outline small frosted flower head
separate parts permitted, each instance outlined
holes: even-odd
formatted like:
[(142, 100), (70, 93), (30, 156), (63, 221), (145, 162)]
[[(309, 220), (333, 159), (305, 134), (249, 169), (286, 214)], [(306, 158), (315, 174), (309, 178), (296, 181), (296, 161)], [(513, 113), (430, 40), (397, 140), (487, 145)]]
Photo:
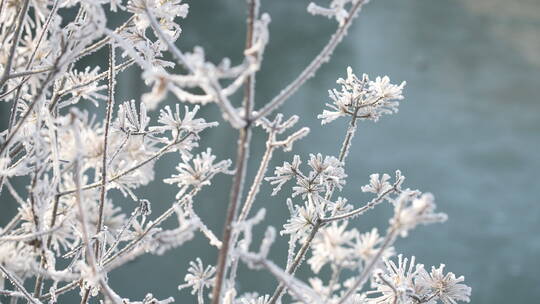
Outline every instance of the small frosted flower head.
[(107, 96), (103, 93), (106, 88), (106, 85), (99, 85), (99, 82), (95, 80), (99, 73), (99, 66), (91, 70), (90, 67), (86, 67), (84, 71), (71, 70), (67, 73), (66, 82), (66, 87), (71, 88), (69, 91), (72, 97), (66, 102), (60, 104), (60, 108), (70, 104), (75, 104), (79, 102), (81, 98), (87, 100), (91, 101), (97, 106), (101, 100), (106, 100)]
[(193, 261), (190, 262), (190, 266), (186, 275), (184, 279), (186, 283), (178, 286), (178, 289), (181, 290), (188, 287), (192, 288), (191, 294), (195, 294), (202, 291), (205, 288), (211, 287), (214, 283), (214, 275), (216, 270), (214, 266), (209, 265), (205, 268), (200, 258), (197, 258), (195, 262)]
[(285, 225), (284, 223), (283, 230), (279, 233), (284, 234), (289, 234), (293, 235), (297, 234), (300, 236), (304, 236), (320, 217), (320, 213), (317, 207), (313, 204), (306, 202), (304, 206), (297, 207), (292, 212), (291, 217)]
[(271, 195), (276, 195), (280, 191), (282, 186), (288, 181), (299, 174), (299, 167), (301, 163), (300, 157), (298, 155), (294, 155), (292, 163), (286, 162), (283, 163), (283, 166), (276, 168), (274, 172), (275, 176), (270, 177), (266, 177), (265, 180), (270, 182), (270, 184), (275, 185)]
[(443, 213), (435, 213), (436, 206), (434, 202), (434, 198), (432, 194), (428, 193), (422, 195), (418, 198), (415, 192), (408, 191), (404, 191), (395, 201), (394, 217), (390, 220), (390, 224), (398, 230), (403, 237), (407, 236), (408, 231), (420, 224), (424, 225), (434, 223), (446, 221), (447, 215)]
[(173, 114), (170, 107), (166, 106), (165, 108), (160, 110), (160, 115), (158, 121), (164, 126), (156, 127), (153, 130), (160, 132), (172, 131), (173, 138), (177, 138), (178, 134), (183, 131), (186, 132), (191, 132), (196, 134), (202, 131), (207, 128), (216, 126), (219, 124), (216, 122), (212, 122), (208, 123), (202, 118), (195, 118), (195, 116), (199, 110), (199, 106), (195, 106), (191, 112), (188, 107), (185, 105), (184, 118), (180, 118), (180, 113), (179, 104), (176, 104), (176, 110)]
[(391, 114), (397, 112), (398, 106), (398, 101), (403, 99), (402, 91), (406, 83), (404, 81), (399, 85), (390, 84), (390, 79), (386, 76), (377, 78), (371, 82), (366, 74), (360, 79), (355, 75), (350, 67), (347, 70), (347, 79), (340, 79), (336, 82), (342, 86), (340, 91), (333, 89), (328, 92), (333, 103), (327, 105), (331, 110), (325, 110), (318, 117), (323, 125), (332, 121), (342, 116), (351, 116), (356, 119), (377, 121), (382, 114)]
[(288, 129), (292, 127), (298, 122), (299, 118), (297, 115), (294, 115), (285, 121), (283, 121), (284, 116), (280, 113), (278, 113), (272, 122), (267, 117), (263, 117), (255, 122), (257, 126), (261, 126), (267, 133), (272, 134), (270, 133), (280, 134), (284, 132)]
[[(374, 228), (370, 231), (365, 233), (359, 234), (355, 237), (354, 248), (354, 253), (361, 259), (366, 262), (370, 261), (377, 253), (381, 245), (385, 239), (379, 235), (377, 228)], [(384, 252), (382, 256), (383, 259), (387, 259), (393, 255), (394, 255), (394, 247), (388, 247)]]
[(143, 302), (128, 302), (131, 304), (167, 304), (174, 303), (174, 298), (170, 297), (167, 298), (163, 300), (159, 300), (154, 297), (152, 293), (148, 293), (142, 301)]
[(307, 10), (310, 14), (315, 15), (319, 15), (324, 16), (330, 19), (334, 19), (338, 22), (340, 26), (344, 25), (349, 15), (349, 13), (346, 7), (347, 4), (356, 2), (353, 0), (335, 0), (331, 2), (329, 7), (323, 7), (316, 4), (312, 2), (308, 5)]
[(378, 196), (386, 192), (391, 189), (392, 189), (392, 186), (388, 181), (390, 178), (389, 174), (384, 173), (381, 178), (380, 174), (376, 173), (377, 174), (371, 174), (370, 177), (370, 184), (361, 187), (362, 192), (369, 192), (374, 193)]
[(140, 108), (140, 112), (138, 113), (134, 100), (124, 102), (124, 103), (119, 106), (118, 119), (116, 123), (116, 127), (120, 130), (130, 133), (144, 133), (150, 121), (150, 120), (147, 114), (147, 110), (145, 104), (141, 102)]
[(372, 95), (378, 98), (386, 100), (401, 100), (405, 98), (402, 94), (402, 91), (406, 83), (407, 82), (403, 82), (399, 85), (395, 85), (390, 83), (390, 79), (387, 75), (383, 77), (376, 77), (375, 81), (369, 81), (369, 89)]
[(174, 19), (177, 17), (185, 18), (187, 16), (189, 7), (187, 4), (182, 4), (180, 0), (166, 0), (162, 1), (150, 0), (129, 0), (127, 6), (127, 10), (136, 16), (135, 23), (138, 28), (143, 29), (147, 28), (150, 24), (146, 11), (150, 11), (157, 18), (160, 25), (167, 31), (180, 31), (178, 25), (174, 23)]
[(415, 256), (411, 257), (410, 262), (400, 254), (398, 257), (398, 262), (397, 266), (392, 260), (385, 261), (386, 268), (381, 272), (376, 273), (374, 280), (374, 284), (376, 289), (375, 293), (380, 293), (380, 296), (372, 299), (375, 303), (402, 303), (411, 304), (415, 303), (414, 297), (417, 297), (414, 282), (416, 276), (423, 267), (423, 264), (415, 264)]
[(188, 163), (180, 163), (176, 168), (179, 173), (171, 176), (170, 178), (164, 179), (164, 183), (177, 184), (180, 189), (176, 197), (179, 198), (183, 195), (189, 186), (197, 188), (211, 184), (210, 180), (215, 175), (219, 173), (228, 173), (228, 169), (231, 164), (231, 160), (225, 160), (215, 163), (216, 156), (212, 155), (210, 147), (206, 152), (203, 152), (195, 157), (192, 165)]
[(328, 210), (332, 216), (334, 216), (342, 214), (350, 211), (354, 209), (352, 205), (348, 203), (347, 199), (342, 197), (338, 197), (336, 201), (328, 204), (327, 206)]
[(329, 226), (322, 228), (319, 233), (317, 233), (313, 241), (312, 251), (313, 255), (308, 261), (312, 269), (317, 274), (325, 264), (330, 263), (341, 266), (347, 266), (349, 260), (353, 251), (349, 245), (350, 245), (357, 234), (356, 229), (346, 230), (347, 226), (347, 222), (346, 221), (339, 225), (335, 221)]
[(314, 170), (310, 175), (311, 177), (318, 176), (322, 184), (328, 189), (331, 187), (336, 187), (340, 190), (345, 183), (345, 179), (347, 176), (344, 171), (343, 167), (343, 163), (336, 158), (332, 156), (327, 156), (323, 158), (321, 154), (314, 155), (310, 153), (310, 159), (307, 164)]
[(433, 265), (429, 274), (424, 268), (420, 270), (416, 279), (415, 283), (424, 289), (428, 291), (428, 295), (436, 294), (435, 299), (439, 299), (444, 304), (455, 304), (459, 301), (470, 302), (471, 288), (466, 285), (461, 283), (464, 281), (464, 277), (462, 276), (456, 278), (455, 274), (451, 272), (444, 274), (444, 269), (445, 265), (441, 264), (437, 269)]

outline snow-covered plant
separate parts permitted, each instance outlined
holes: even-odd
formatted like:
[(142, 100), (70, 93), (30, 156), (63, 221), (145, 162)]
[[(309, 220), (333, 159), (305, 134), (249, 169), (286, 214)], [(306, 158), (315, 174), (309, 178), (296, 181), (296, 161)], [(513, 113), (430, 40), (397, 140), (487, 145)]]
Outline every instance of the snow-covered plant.
[[(207, 60), (203, 49), (181, 50), (175, 43), (183, 31), (177, 21), (188, 16), (188, 5), (179, 0), (0, 0), (0, 100), (11, 107), (6, 127), (0, 134), (0, 190), (4, 207), (8, 199), (17, 202), (18, 213), (0, 229), (0, 302), (8, 298), (34, 303), (62, 303), (61, 296), (78, 289), (83, 304), (97, 299), (107, 303), (173, 303), (174, 297), (158, 300), (150, 292), (143, 300), (131, 300), (118, 295), (109, 284), (108, 274), (145, 254), (160, 255), (174, 247), (187, 246), (199, 231), (219, 253), (215, 264), (205, 266), (200, 258), (190, 262), (184, 283), (179, 282), (179, 289), (190, 289), (199, 303), (248, 304), (282, 303), (284, 294), (291, 303), (455, 303), (469, 300), (471, 289), (442, 265), (429, 272), (413, 258), (396, 257), (395, 239), (407, 236), (416, 226), (446, 221), (446, 214), (437, 213), (433, 195), (404, 187), (404, 175), (372, 174), (362, 190), (373, 197), (363, 204), (339, 195), (348, 180), (346, 162), (358, 122), (379, 120), (383, 115), (397, 113), (405, 83), (393, 84), (388, 77), (357, 76), (351, 68), (337, 82), (340, 88), (329, 90), (330, 102), (319, 116), (323, 125), (342, 117), (350, 122), (337, 155), (296, 155), (267, 175), (273, 153), (292, 150), (294, 143), (309, 134), (309, 128), (295, 128), (298, 119), (275, 111), (329, 59), (367, 0), (334, 0), (326, 7), (311, 3), (308, 12), (337, 20), (337, 29), (322, 50), (294, 80), (259, 110), (254, 105), (255, 82), (269, 38), (270, 15), (259, 12), (259, 0), (247, 0), (247, 36), (243, 59), (234, 64), (226, 57), (216, 64)], [(265, 211), (262, 205), (252, 212), (262, 184), (273, 187), (272, 196), (290, 185), (292, 193), (283, 206), (290, 211), (290, 218), (282, 224), (279, 236), (288, 239), (287, 261), (282, 266), (268, 258), (277, 230), (269, 225), (257, 251), (253, 251), (254, 226), (263, 224)], [(229, 204), (223, 230), (218, 237), (195, 212), (199, 192), (219, 174), (232, 175)], [(152, 204), (135, 190), (154, 181), (156, 162), (167, 153), (180, 155), (175, 174), (161, 181), (177, 187), (177, 195), (162, 214), (152, 214)], [(219, 124), (198, 115), (199, 106), (213, 104), (220, 109), (224, 121), (239, 132), (236, 160), (218, 160), (204, 139), (206, 130)], [(273, 294), (238, 293), (239, 263), (270, 272), (278, 282)], [(141, 76), (150, 89), (136, 100), (117, 102), (115, 90), (117, 76), (134, 65), (143, 70)], [(266, 149), (245, 196), (247, 163), (253, 128), (261, 127), (267, 135)], [(385, 230), (358, 231), (354, 221), (376, 207), (394, 210)], [(109, 55), (103, 72), (96, 66), (83, 66), (81, 59), (100, 51)], [(124, 213), (109, 193), (118, 190), (125, 201), (134, 201), (132, 209)], [(294, 275), (305, 259), (314, 275), (306, 281)], [(170, 92), (178, 103), (172, 108), (161, 104)], [(119, 27), (109, 28), (109, 18), (126, 18)], [(171, 217), (177, 220), (177, 228), (164, 228), (161, 224)], [(324, 267), (332, 272), (327, 282), (319, 274)], [(104, 108), (104, 119), (87, 109)], [(243, 90), (241, 104), (234, 99), (235, 93)], [(24, 191), (14, 185), (25, 183)], [(81, 107), (89, 102), (96, 107)]]

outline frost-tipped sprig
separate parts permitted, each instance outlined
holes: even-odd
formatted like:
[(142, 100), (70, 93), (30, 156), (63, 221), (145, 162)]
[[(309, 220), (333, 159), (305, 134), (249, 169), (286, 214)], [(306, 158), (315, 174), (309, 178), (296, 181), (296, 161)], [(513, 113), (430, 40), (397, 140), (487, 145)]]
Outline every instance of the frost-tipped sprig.
[(432, 267), (431, 272), (427, 272), (422, 264), (417, 264), (413, 255), (411, 259), (405, 258), (399, 254), (397, 266), (392, 260), (386, 260), (383, 268), (374, 273), (373, 287), (376, 288), (367, 292), (368, 295), (379, 294), (379, 296), (367, 299), (375, 303), (389, 304), (394, 303), (423, 303), (434, 304), (440, 301), (445, 304), (455, 304), (460, 301), (469, 302), (471, 289), (467, 285), (463, 284), (464, 278), (463, 276), (457, 278), (452, 272), (444, 274), (444, 265), (440, 265), (438, 268)]
[(149, 124), (150, 120), (147, 113), (146, 107), (142, 102), (140, 106), (140, 110), (138, 112), (135, 104), (135, 100), (130, 100), (132, 101), (127, 101), (119, 105), (118, 119), (116, 123), (116, 128), (126, 133), (131, 134), (144, 134)]
[(168, 0), (164, 1), (148, 0), (129, 0), (126, 7), (128, 12), (133, 13), (136, 17), (135, 23), (138, 28), (145, 29), (151, 24), (147, 17), (146, 11), (151, 10), (154, 15), (158, 18), (163, 29), (175, 34), (174, 36), (178, 37), (180, 30), (179, 26), (174, 21), (177, 17), (184, 18), (186, 17), (188, 13), (189, 5), (184, 3), (180, 0)]
[(218, 173), (228, 173), (228, 169), (231, 164), (231, 160), (225, 160), (214, 163), (216, 156), (212, 155), (210, 147), (208, 149), (195, 157), (192, 165), (187, 162), (181, 162), (176, 168), (179, 174), (175, 174), (168, 178), (164, 179), (165, 183), (176, 184), (180, 189), (175, 198), (180, 198), (185, 193), (190, 186), (198, 189), (206, 185), (211, 185), (211, 178)]
[(213, 286), (214, 282), (214, 275), (216, 270), (214, 266), (209, 265), (205, 268), (200, 258), (197, 258), (195, 262), (193, 261), (189, 262), (190, 266), (186, 275), (184, 279), (186, 283), (178, 286), (178, 289), (181, 290), (185, 288), (191, 287), (192, 291), (190, 292), (193, 294), (197, 294), (198, 303), (200, 304), (204, 303), (203, 296), (204, 289)]
[(408, 235), (409, 230), (410, 230), (421, 224), (425, 225), (428, 224), (442, 222), (446, 221), (447, 215), (443, 213), (435, 213), (436, 206), (434, 202), (433, 194), (427, 193), (421, 195), (416, 191), (403, 191), (401, 195), (394, 201), (394, 216), (390, 220), (390, 225), (399, 231), (400, 235), (404, 237)]
[(342, 163), (338, 161), (335, 157), (327, 156), (323, 158), (321, 154), (315, 155), (311, 154), (308, 163), (311, 169), (308, 175), (303, 174), (300, 170), (301, 161), (298, 155), (294, 155), (292, 163), (285, 162), (284, 165), (275, 169), (274, 176), (265, 178), (274, 186), (272, 195), (277, 194), (285, 183), (293, 178), (296, 178), (296, 186), (293, 187), (293, 197), (298, 195), (313, 201), (318, 204), (326, 200), (321, 194), (326, 191), (334, 187), (341, 189), (345, 182), (346, 175), (342, 167)]
[(465, 279), (463, 276), (456, 277), (454, 273), (450, 272), (445, 274), (444, 271), (445, 265), (441, 264), (438, 268), (432, 266), (431, 271), (428, 273), (423, 267), (418, 273), (415, 280), (415, 285), (425, 293), (421, 298), (421, 302), (428, 303), (436, 301), (434, 300), (439, 300), (444, 304), (454, 304), (459, 301), (470, 302), (471, 288), (463, 283)]
[(374, 279), (376, 290), (372, 293), (381, 293), (380, 297), (371, 299), (378, 303), (413, 303), (413, 299), (417, 296), (417, 290), (415, 289), (414, 280), (423, 265), (415, 263), (415, 256), (411, 257), (410, 262), (408, 258), (404, 258), (401, 254), (398, 257), (398, 262), (397, 266), (392, 260), (385, 261), (385, 272), (376, 272)]
[(354, 74), (351, 67), (347, 67), (347, 79), (339, 78), (336, 82), (341, 85), (341, 90), (333, 89), (328, 91), (333, 104), (326, 104), (331, 110), (325, 110), (318, 117), (323, 125), (343, 116), (351, 116), (361, 120), (368, 120), (377, 121), (382, 115), (395, 113), (398, 111), (399, 101), (403, 99), (402, 91), (406, 83), (404, 81), (399, 85), (391, 84), (388, 76), (378, 77), (373, 81), (369, 80), (368, 76), (364, 74), (361, 79)]
[(196, 106), (191, 110), (186, 105), (184, 108), (184, 116), (182, 119), (179, 104), (176, 104), (176, 109), (174, 114), (169, 106), (167, 106), (160, 110), (158, 122), (162, 124), (162, 126), (152, 127), (151, 130), (155, 132), (165, 132), (170, 131), (172, 134), (172, 138), (178, 138), (182, 132), (189, 132), (197, 134), (207, 128), (217, 126), (218, 122), (212, 122), (208, 123), (202, 118), (195, 118), (200, 106)]
[[(306, 201), (303, 206), (295, 205), (294, 209), (290, 210), (291, 215), (286, 224), (283, 225), (283, 230), (281, 231), (281, 235), (286, 234), (294, 235), (297, 240), (308, 234), (311, 229), (322, 215), (321, 209), (316, 207), (312, 202)], [(289, 205), (292, 206), (292, 204), (289, 198)]]

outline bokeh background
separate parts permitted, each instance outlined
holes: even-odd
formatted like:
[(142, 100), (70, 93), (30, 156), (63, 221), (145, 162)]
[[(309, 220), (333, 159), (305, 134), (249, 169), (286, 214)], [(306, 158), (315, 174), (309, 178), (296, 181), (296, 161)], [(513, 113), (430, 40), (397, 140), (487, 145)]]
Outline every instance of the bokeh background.
[[(406, 80), (405, 98), (397, 115), (383, 117), (378, 123), (366, 122), (360, 124), (347, 164), (348, 183), (341, 194), (353, 202), (363, 203), (367, 198), (359, 188), (368, 182), (370, 173), (391, 173), (400, 168), (407, 178), (406, 186), (434, 193), (440, 210), (449, 214), (447, 223), (418, 228), (406, 239), (400, 239), (396, 245), (399, 252), (416, 256), (418, 261), (428, 266), (445, 263), (449, 270), (466, 277), (466, 283), (473, 287), (472, 304), (537, 303), (540, 296), (540, 201), (538, 192), (540, 163), (540, 107), (538, 90), (540, 83), (540, 1), (536, 0), (372, 0), (363, 10), (329, 63), (279, 110), (287, 115), (301, 115), (299, 125), (311, 127), (312, 134), (295, 145), (295, 151), (305, 159), (310, 152), (336, 156), (346, 129), (346, 119), (322, 127), (316, 118), (328, 100), (327, 90), (335, 87), (335, 79), (345, 75), (346, 66), (351, 66), (357, 74), (388, 75), (396, 83)], [(270, 41), (261, 71), (257, 75), (256, 103), (259, 107), (266, 103), (303, 69), (322, 47), (336, 27), (336, 22), (306, 13), (307, 1), (263, 1), (261, 11), (271, 14)], [(145, 256), (110, 274), (112, 285), (121, 295), (140, 300), (149, 291), (159, 298), (173, 295), (179, 303), (195, 302), (187, 290), (177, 292), (191, 260), (201, 257), (206, 264), (215, 264), (216, 252), (199, 234), (193, 241), (162, 256)], [(241, 0), (192, 0), (189, 18), (181, 21), (183, 32), (178, 42), (180, 49), (191, 50), (196, 44), (204, 47), (208, 58), (216, 62), (225, 56), (237, 63), (241, 58), (245, 36), (245, 3)], [(221, 176), (196, 199), (196, 210), (216, 234), (221, 235), (231, 178)], [(233, 159), (237, 135), (228, 125), (222, 124), (205, 133), (201, 148), (211, 147), (218, 157)], [(286, 193), (270, 198), (270, 187), (266, 182), (256, 202), (256, 208), (263, 206), (268, 210), (264, 226), (271, 224), (280, 229), (288, 214), (285, 204)], [(159, 179), (137, 193), (152, 202), (154, 215), (166, 209), (174, 198), (176, 190)], [(254, 272), (242, 267), (239, 292), (254, 291), (272, 292), (276, 281), (264, 271)], [(150, 89), (141, 84), (140, 70), (132, 68), (119, 79), (118, 101), (136, 98)], [(363, 231), (373, 226), (385, 229), (391, 208), (380, 208), (350, 223)], [(253, 136), (248, 179), (253, 177), (263, 152), (265, 135), (258, 129)], [(171, 154), (156, 163), (160, 178), (169, 177), (173, 172), (179, 157)], [(272, 248), (271, 256), (279, 265), (284, 265), (286, 240), (281, 238)], [(201, 114), (219, 121), (220, 116), (216, 107), (211, 105), (202, 109)], [(271, 167), (292, 159), (293, 153), (277, 152)], [(6, 199), (0, 212), (2, 224), (15, 207)], [(311, 273), (305, 264), (299, 273), (304, 278)], [(65, 296), (60, 303), (71, 303), (77, 297)], [(131, 211), (133, 203), (127, 202), (122, 206)], [(1, 112), (5, 118), (7, 108), (3, 106)], [(167, 102), (172, 104), (176, 101), (170, 96)]]

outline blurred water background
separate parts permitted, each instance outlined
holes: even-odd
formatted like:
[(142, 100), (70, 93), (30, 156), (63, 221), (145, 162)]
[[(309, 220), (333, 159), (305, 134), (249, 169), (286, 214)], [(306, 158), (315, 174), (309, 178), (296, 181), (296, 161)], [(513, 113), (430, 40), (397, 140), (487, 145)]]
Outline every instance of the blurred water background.
[[(538, 303), (540, 296), (540, 200), (537, 190), (540, 165), (540, 106), (537, 92), (540, 84), (540, 0), (454, 0), (444, 1), (422, 0), (373, 0), (364, 9), (330, 62), (280, 109), (288, 116), (295, 114), (302, 116), (299, 125), (311, 127), (312, 135), (295, 145), (295, 151), (305, 159), (311, 153), (337, 155), (346, 127), (345, 120), (321, 127), (316, 115), (322, 111), (327, 98), (327, 90), (335, 87), (335, 79), (345, 75), (346, 66), (351, 66), (357, 74), (389, 75), (394, 82), (408, 81), (398, 115), (384, 117), (377, 123), (360, 123), (347, 164), (348, 183), (341, 195), (353, 202), (363, 203), (368, 197), (359, 190), (374, 172), (391, 173), (400, 168), (406, 177), (406, 186), (434, 193), (440, 210), (449, 214), (449, 222), (416, 229), (407, 239), (398, 240), (397, 249), (406, 255), (413, 255), (428, 267), (444, 262), (449, 270), (465, 276), (467, 284), (473, 287), (472, 304)], [(305, 9), (309, 1), (283, 1), (263, 1), (261, 11), (272, 15), (271, 36), (262, 69), (257, 75), (256, 103), (260, 107), (296, 76), (326, 42), (337, 24), (325, 18), (310, 16)], [(201, 257), (206, 264), (215, 263), (216, 253), (199, 234), (195, 240), (162, 256), (145, 256), (111, 273), (112, 286), (120, 295), (139, 300), (149, 291), (159, 298), (173, 295), (179, 303), (191, 303), (195, 299), (186, 291), (178, 292), (190, 260)], [(240, 61), (245, 37), (245, 3), (241, 0), (192, 0), (189, 17), (181, 22), (183, 33), (177, 44), (185, 51), (200, 44), (214, 63), (225, 55), (235, 62)], [(227, 203), (230, 178), (221, 176), (196, 199), (196, 211), (220, 237)], [(158, 180), (137, 192), (140, 197), (153, 201), (153, 215), (167, 208), (173, 200), (176, 189), (159, 181), (173, 173), (179, 157), (170, 155), (157, 162)], [(219, 158), (233, 158), (237, 135), (225, 123), (205, 133), (201, 148), (211, 147)], [(280, 229), (288, 214), (284, 195), (270, 197), (270, 185), (264, 184), (256, 202), (256, 208), (263, 206), (267, 209), (265, 225), (270, 223)], [(150, 89), (141, 84), (140, 70), (132, 68), (119, 79), (118, 101), (136, 98)], [(264, 271), (254, 272), (241, 267), (241, 291), (273, 291), (276, 281)], [(391, 208), (380, 208), (350, 223), (365, 231), (374, 225), (384, 230)], [(248, 178), (253, 177), (264, 149), (264, 135), (259, 129), (253, 136)], [(286, 240), (281, 238), (272, 248), (271, 256), (279, 265), (284, 265)], [(11, 200), (4, 200), (0, 217), (3, 223), (16, 207)], [(292, 159), (292, 153), (277, 152), (271, 167)], [(220, 120), (217, 108), (212, 105), (202, 109), (202, 114)], [(299, 273), (304, 278), (311, 272), (305, 264)], [(71, 303), (75, 296), (60, 297), (60, 303)], [(7, 118), (7, 106), (2, 104), (2, 116)], [(124, 203), (123, 208), (131, 211), (133, 203)]]

